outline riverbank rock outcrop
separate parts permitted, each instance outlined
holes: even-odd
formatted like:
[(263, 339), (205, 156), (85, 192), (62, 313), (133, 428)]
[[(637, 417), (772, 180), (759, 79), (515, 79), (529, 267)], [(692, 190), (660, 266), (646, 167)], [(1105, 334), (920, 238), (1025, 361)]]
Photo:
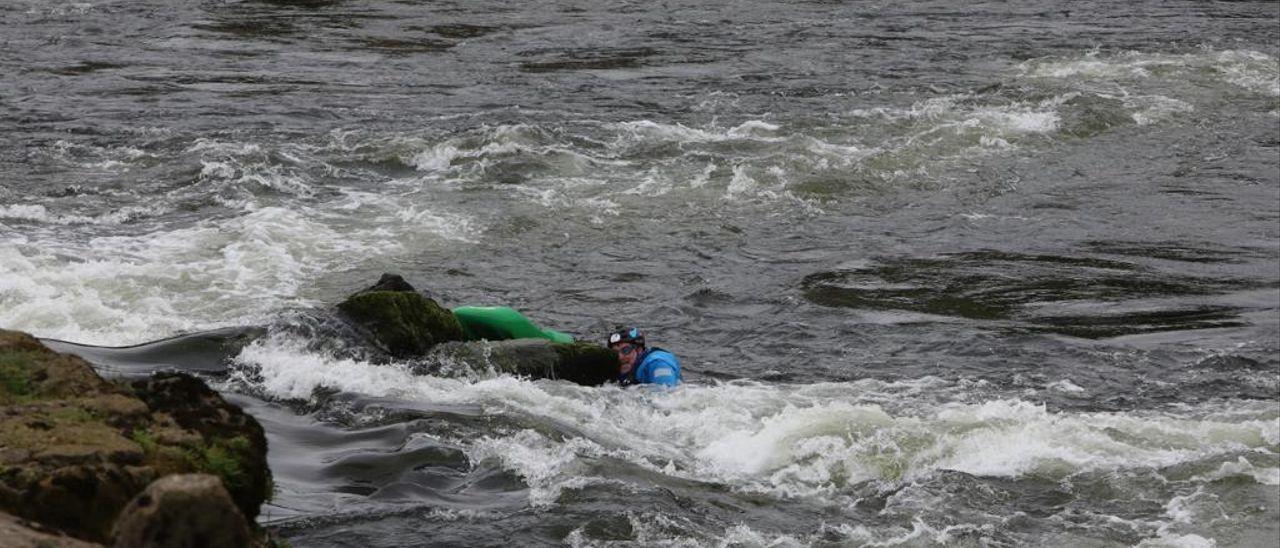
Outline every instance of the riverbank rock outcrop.
[(112, 540), (112, 531), (123, 509), (154, 481), (172, 474), (203, 473), (216, 477), (229, 493), (246, 528), (271, 490), (270, 474), (266, 460), (266, 440), (261, 426), (198, 379), (182, 373), (164, 373), (131, 382), (113, 382), (100, 377), (84, 359), (54, 352), (28, 334), (0, 329), (0, 510), (82, 540), (104, 543)]

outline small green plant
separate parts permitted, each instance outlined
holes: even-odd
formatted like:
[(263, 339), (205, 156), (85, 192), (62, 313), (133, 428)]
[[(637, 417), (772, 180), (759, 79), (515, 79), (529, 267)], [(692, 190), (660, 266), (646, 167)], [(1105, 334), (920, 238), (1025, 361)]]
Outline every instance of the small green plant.
[(217, 440), (211, 444), (202, 448), (188, 451), (189, 458), (198, 470), (218, 476), (230, 491), (236, 492), (246, 487), (249, 482), (248, 475), (242, 464), (241, 456), (249, 450), (249, 441), (240, 435), (226, 440)]
[(34, 387), (31, 376), (32, 360), (27, 352), (6, 352), (0, 354), (0, 401), (12, 399), (16, 401), (25, 400), (34, 393)]
[[(228, 439), (216, 439), (212, 443), (195, 447), (179, 447), (159, 444), (150, 431), (139, 427), (132, 432), (131, 439), (139, 444), (148, 457), (177, 467), (176, 472), (193, 471), (215, 475), (220, 478), (229, 491), (233, 493), (241, 492), (250, 485), (251, 478), (244, 466), (244, 457), (250, 453), (251, 444), (244, 436), (238, 436)], [(274, 487), (270, 483), (267, 487), (267, 499), (271, 496)]]
[(135, 429), (131, 437), (134, 441), (140, 445), (146, 455), (151, 455), (155, 453), (157, 448), (157, 444), (154, 438), (149, 431), (140, 428)]

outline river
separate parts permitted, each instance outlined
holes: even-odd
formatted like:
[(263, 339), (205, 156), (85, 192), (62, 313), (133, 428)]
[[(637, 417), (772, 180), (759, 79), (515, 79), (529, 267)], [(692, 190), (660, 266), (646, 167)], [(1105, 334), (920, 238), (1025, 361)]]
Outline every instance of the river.
[[(1274, 2), (1048, 2), (633, 1), (187, 0), (9, 0), (0, 11), (0, 326), (30, 332), (117, 375), (175, 368), (198, 372), (265, 425), (276, 488), (259, 521), (294, 546), (1275, 546), (1280, 536), (1280, 6)], [(380, 363), (336, 342), (316, 316), (386, 272), (398, 273), (445, 305), (512, 305), (543, 325), (595, 342), (619, 325), (636, 325), (682, 360), (686, 382), (673, 392), (597, 387), (474, 372), (423, 376), (413, 362)]]

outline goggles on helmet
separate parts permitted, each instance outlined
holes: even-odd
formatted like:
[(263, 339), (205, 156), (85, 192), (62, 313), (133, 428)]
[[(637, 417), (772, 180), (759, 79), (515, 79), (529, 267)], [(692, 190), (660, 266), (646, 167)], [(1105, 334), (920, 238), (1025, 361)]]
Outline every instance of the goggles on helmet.
[(632, 343), (642, 347), (645, 343), (644, 337), (638, 328), (627, 328), (616, 331), (608, 336), (608, 345), (613, 345), (623, 343)]

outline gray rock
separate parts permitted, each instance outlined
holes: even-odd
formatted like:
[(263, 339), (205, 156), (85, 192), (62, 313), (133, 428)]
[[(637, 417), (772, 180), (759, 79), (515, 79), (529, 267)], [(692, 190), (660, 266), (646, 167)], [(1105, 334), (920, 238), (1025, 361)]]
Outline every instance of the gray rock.
[(226, 548), (240, 548), (254, 544), (249, 523), (239, 511), (218, 477), (206, 474), (181, 474), (167, 476), (154, 482), (130, 502), (114, 525), (114, 546), (118, 548), (185, 548), (189, 547)]

